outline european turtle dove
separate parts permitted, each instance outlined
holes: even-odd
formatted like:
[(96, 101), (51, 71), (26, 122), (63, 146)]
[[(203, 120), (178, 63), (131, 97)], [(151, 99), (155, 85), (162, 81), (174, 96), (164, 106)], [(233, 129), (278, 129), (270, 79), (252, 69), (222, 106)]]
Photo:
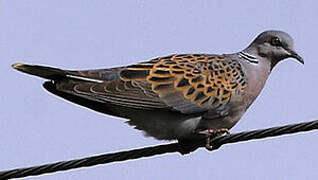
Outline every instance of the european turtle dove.
[(51, 80), (44, 83), (44, 88), (56, 95), (78, 104), (103, 113), (128, 119), (128, 123), (136, 128), (145, 132), (147, 136), (151, 136), (161, 140), (171, 140), (176, 139), (180, 141), (192, 140), (205, 134), (207, 138), (207, 148), (210, 149), (209, 139), (210, 135), (218, 135), (226, 132), (236, 124), (261, 91), (273, 67), (282, 60), (291, 57), (304, 64), (303, 59), (294, 51), (292, 38), (286, 33), (281, 31), (265, 31), (258, 36), (247, 48), (238, 53), (218, 55), (212, 54), (178, 54), (158, 58), (132, 65), (116, 68), (80, 71), (73, 71), (41, 66), (16, 63), (11, 66), (17, 70)]

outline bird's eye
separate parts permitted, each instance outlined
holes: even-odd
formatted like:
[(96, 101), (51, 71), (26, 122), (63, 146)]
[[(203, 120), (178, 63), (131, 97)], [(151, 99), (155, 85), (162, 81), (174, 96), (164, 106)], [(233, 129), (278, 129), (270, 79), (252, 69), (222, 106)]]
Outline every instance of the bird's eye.
[(282, 44), (279, 38), (277, 37), (275, 37), (271, 39), (271, 44), (274, 46), (278, 46), (282, 45)]

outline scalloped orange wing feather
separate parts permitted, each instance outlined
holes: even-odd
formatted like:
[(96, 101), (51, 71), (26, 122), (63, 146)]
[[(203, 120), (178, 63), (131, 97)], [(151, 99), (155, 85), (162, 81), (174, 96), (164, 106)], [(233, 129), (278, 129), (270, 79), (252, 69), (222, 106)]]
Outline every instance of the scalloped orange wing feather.
[(120, 71), (120, 77), (123, 82), (131, 82), (137, 84), (145, 84), (150, 85), (142, 87), (147, 92), (153, 92), (158, 95), (159, 99), (161, 100), (170, 107), (183, 113), (192, 113), (205, 111), (209, 109), (216, 109), (228, 103), (233, 95), (243, 93), (246, 91), (247, 84), (246, 79), (241, 66), (237, 61), (230, 60), (223, 56), (204, 54), (184, 54), (182, 55), (175, 55), (154, 59), (153, 60), (126, 67)]

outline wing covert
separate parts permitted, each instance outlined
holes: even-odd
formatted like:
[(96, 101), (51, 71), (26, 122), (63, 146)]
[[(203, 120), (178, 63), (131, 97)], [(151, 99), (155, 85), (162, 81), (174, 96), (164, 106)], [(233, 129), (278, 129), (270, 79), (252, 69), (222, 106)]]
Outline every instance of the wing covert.
[(147, 84), (151, 85), (145, 88), (146, 92), (154, 92), (160, 99), (162, 101), (170, 107), (183, 113), (188, 113), (201, 112), (210, 109), (216, 109), (227, 104), (230, 100), (233, 94), (241, 94), (245, 92), (247, 86), (246, 79), (241, 66), (237, 61), (227, 59), (225, 56), (212, 55), (206, 54), (183, 54), (179, 55), (175, 55), (154, 59), (150, 61), (141, 63), (124, 68), (120, 73), (121, 81)]

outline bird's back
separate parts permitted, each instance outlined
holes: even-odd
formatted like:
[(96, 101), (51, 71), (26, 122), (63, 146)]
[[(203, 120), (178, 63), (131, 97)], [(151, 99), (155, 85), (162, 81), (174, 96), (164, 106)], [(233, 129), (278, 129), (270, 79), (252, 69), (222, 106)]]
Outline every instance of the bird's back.
[[(199, 117), (203, 115), (215, 117), (225, 109), (228, 110), (227, 105), (231, 102), (231, 98), (244, 94), (247, 87), (247, 83), (246, 78), (240, 63), (223, 55), (201, 54), (179, 54), (157, 58), (151, 60), (128, 66), (116, 68), (80, 71), (72, 71), (40, 66), (25, 65), (19, 64), (13, 66), (18, 70), (52, 80), (44, 83), (44, 87), (52, 93), (70, 101), (100, 112), (129, 119), (131, 124), (136, 126), (136, 128), (144, 130), (149, 134), (156, 137), (157, 135), (151, 132), (160, 130), (152, 130), (147, 132), (147, 128), (154, 127), (155, 122), (162, 124), (163, 121), (152, 117), (156, 116), (167, 120), (166, 124), (174, 123), (177, 124), (190, 118)], [(169, 139), (177, 138), (178, 135), (169, 135), (172, 137), (158, 137), (156, 138)], [(143, 120), (145, 116), (148, 120)], [(157, 127), (163, 128), (159, 124)]]

